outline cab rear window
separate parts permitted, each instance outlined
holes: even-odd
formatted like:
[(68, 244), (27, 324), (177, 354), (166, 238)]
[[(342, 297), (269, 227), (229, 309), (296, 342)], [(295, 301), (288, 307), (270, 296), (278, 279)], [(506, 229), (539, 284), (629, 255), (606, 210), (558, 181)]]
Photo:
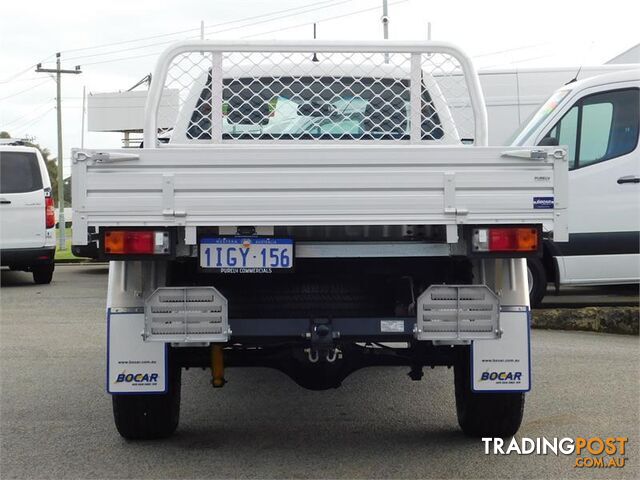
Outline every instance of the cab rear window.
[(42, 178), (37, 157), (34, 153), (24, 152), (0, 152), (0, 193), (3, 194), (32, 192), (43, 188)]

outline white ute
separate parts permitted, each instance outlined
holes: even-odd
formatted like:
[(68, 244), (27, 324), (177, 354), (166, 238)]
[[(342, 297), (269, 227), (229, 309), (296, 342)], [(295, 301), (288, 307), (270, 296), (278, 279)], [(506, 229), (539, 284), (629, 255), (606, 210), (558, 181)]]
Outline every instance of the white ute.
[[(73, 248), (110, 261), (107, 307), (108, 336), (107, 389), (113, 396), (115, 424), (121, 435), (134, 440), (169, 436), (178, 427), (181, 368), (211, 367), (213, 387), (223, 387), (226, 367), (266, 366), (281, 370), (303, 387), (319, 390), (338, 387), (353, 371), (370, 366), (407, 367), (411, 380), (421, 380), (423, 367), (454, 366), (458, 421), (465, 434), (481, 436), (514, 435), (522, 420), (525, 393), (531, 388), (528, 291), (526, 259), (542, 254), (542, 225), (552, 226), (555, 241), (567, 240), (567, 160), (563, 147), (487, 147), (486, 111), (477, 75), (468, 57), (454, 45), (435, 42), (271, 42), (203, 41), (175, 43), (160, 56), (148, 95), (143, 149), (73, 150)], [(467, 107), (475, 145), (462, 145), (448, 106)], [(165, 94), (176, 99), (175, 126), (170, 132), (157, 130), (157, 111)]]

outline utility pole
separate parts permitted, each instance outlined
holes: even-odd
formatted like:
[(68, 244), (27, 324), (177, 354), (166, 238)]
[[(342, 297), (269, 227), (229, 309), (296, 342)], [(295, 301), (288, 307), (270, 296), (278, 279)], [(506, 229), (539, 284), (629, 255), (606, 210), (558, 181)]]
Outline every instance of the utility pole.
[[(386, 41), (388, 38), (388, 25), (389, 21), (388, 12), (388, 4), (387, 0), (383, 0), (383, 13), (381, 19), (383, 27), (383, 37)], [(389, 63), (389, 54), (385, 52), (385, 63)]]
[(78, 74), (82, 73), (79, 65), (73, 70), (65, 70), (61, 68), (60, 52), (56, 52), (56, 69), (48, 69), (42, 68), (41, 63), (37, 63), (36, 73), (55, 73), (57, 86), (57, 127), (58, 145), (57, 149), (58, 153), (58, 170), (57, 174), (58, 188), (58, 204), (59, 216), (58, 220), (59, 228), (59, 246), (61, 250), (66, 249), (65, 227), (66, 227), (64, 212), (64, 183), (63, 160), (62, 133), (61, 91), (61, 74)]

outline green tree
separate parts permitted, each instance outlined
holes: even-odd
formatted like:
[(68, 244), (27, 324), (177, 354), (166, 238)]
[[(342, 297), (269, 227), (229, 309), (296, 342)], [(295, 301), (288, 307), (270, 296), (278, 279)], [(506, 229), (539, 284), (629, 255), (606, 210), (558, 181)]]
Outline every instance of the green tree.
[[(50, 180), (53, 196), (57, 203), (58, 195), (58, 188), (57, 175), (58, 171), (56, 158), (50, 158), (51, 152), (46, 148), (41, 146), (35, 142), (35, 138), (29, 138), (22, 141), (24, 145), (36, 148), (39, 150), (45, 162)], [(71, 207), (71, 177), (67, 177), (64, 181), (64, 201), (65, 207)], [(0, 138), (12, 138), (10, 134), (5, 131), (0, 131)]]

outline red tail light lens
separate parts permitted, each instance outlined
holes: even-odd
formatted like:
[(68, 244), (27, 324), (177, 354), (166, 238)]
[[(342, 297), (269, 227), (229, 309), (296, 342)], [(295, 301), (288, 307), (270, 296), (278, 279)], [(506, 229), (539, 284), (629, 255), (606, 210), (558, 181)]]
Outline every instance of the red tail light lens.
[(105, 234), (105, 252), (112, 254), (154, 254), (154, 233), (151, 231), (107, 231)]
[(55, 211), (53, 198), (50, 196), (45, 196), (45, 218), (46, 228), (53, 228), (56, 222), (55, 215)]
[(160, 231), (146, 230), (142, 231), (124, 230), (107, 230), (104, 234), (104, 253), (110, 255), (140, 255), (169, 254), (169, 234), (165, 231)]
[(540, 233), (538, 229), (529, 227), (503, 227), (499, 228), (483, 228), (475, 229), (472, 240), (473, 250), (480, 252), (534, 252), (538, 250), (540, 239)]

